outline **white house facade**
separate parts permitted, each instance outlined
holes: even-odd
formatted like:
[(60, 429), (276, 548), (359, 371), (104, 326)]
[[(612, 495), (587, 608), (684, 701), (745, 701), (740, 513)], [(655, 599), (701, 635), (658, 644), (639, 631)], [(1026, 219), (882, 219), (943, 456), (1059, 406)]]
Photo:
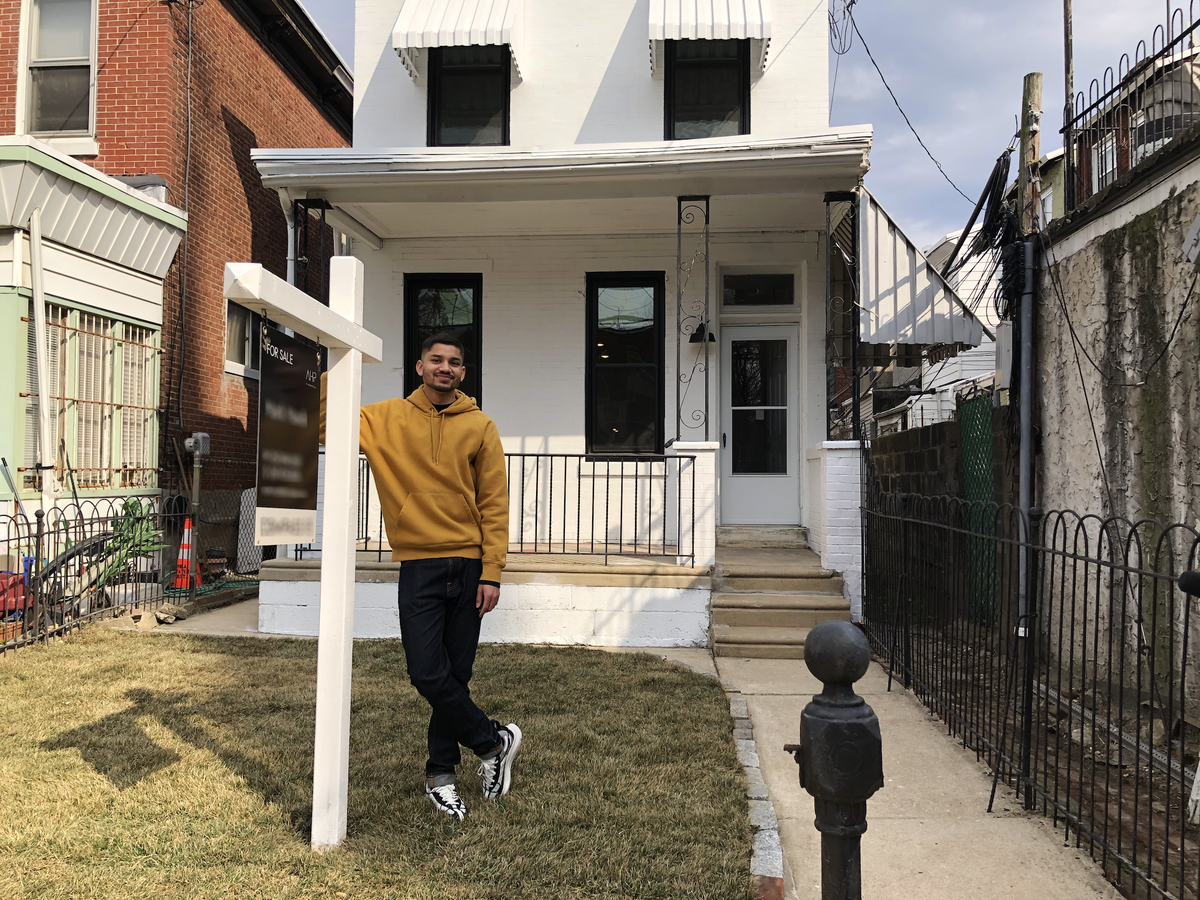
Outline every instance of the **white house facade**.
[[(870, 126), (828, 128), (828, 20), (823, 0), (359, 0), (356, 7), (355, 145), (349, 150), (256, 150), (253, 156), (265, 186), (278, 191), (284, 204), (317, 202), (365, 265), (365, 328), (384, 337), (384, 363), (363, 369), (365, 403), (409, 392), (419, 342), (435, 330), (453, 330), (467, 345), (467, 390), (497, 423), (509, 460), (511, 551), (501, 608), (488, 618), (484, 639), (632, 645), (703, 644), (712, 639), (712, 596), (720, 587), (718, 536), (723, 530), (821, 554), (815, 565), (851, 606), (858, 600), (858, 442), (830, 442), (830, 233), (848, 214), (865, 252), (879, 243), (853, 199), (868, 165)], [(948, 323), (947, 341), (978, 343), (977, 326), (908, 244), (883, 275), (872, 269), (874, 295), (887, 294), (893, 314), (916, 303), (926, 324)], [(381, 551), (376, 507), (366, 487), (360, 502), (359, 637), (396, 635), (395, 568)], [(314, 553), (306, 548), (297, 559), (266, 564), (260, 601), (262, 630), (314, 634), (317, 602)]]

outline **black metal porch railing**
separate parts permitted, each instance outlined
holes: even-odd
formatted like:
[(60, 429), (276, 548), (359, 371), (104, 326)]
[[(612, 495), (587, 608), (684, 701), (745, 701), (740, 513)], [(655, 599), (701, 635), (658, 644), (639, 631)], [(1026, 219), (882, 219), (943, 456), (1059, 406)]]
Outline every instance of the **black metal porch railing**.
[(1194, 660), (1200, 633), (1195, 599), (1178, 590), (1179, 573), (1197, 567), (1200, 535), (1192, 528), (1035, 510), (1027, 520), (1014, 508), (955, 500), (868, 492), (864, 516), (864, 624), (875, 651), (962, 743), (993, 767), (995, 779), (1022, 794), (1027, 808), (1040, 809), (1101, 864), (1108, 878), (1130, 897), (1200, 898), (1200, 787), (1195, 778), (1200, 746), (1200, 682)]
[[(505, 455), (509, 498), (509, 553), (581, 555), (611, 557), (620, 555), (695, 559), (696, 483), (694, 456), (604, 456), (558, 453), (509, 453)], [(367, 459), (359, 458), (357, 533), (359, 557), (385, 562), (391, 558), (383, 517)], [(295, 548), (297, 560), (318, 555), (320, 542)]]
[(1149, 43), (1139, 42), (1132, 56), (1124, 54), (1118, 63), (1090, 82), (1087, 93), (1079, 92), (1064, 111), (1063, 146), (1067, 148), (1065, 208), (1068, 212), (1118, 179), (1123, 174), (1151, 156), (1200, 119), (1200, 69), (1193, 37), (1199, 25), (1200, 0), (1190, 0), (1187, 11), (1167, 5), (1166, 23), (1156, 26)]

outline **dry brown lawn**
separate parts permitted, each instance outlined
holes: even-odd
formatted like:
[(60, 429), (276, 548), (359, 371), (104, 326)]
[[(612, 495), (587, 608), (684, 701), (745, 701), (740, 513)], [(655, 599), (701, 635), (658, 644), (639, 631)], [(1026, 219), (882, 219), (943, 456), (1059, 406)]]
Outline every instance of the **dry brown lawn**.
[(725, 696), (717, 683), (646, 654), (623, 655), (573, 648), (486, 645), (480, 650), (473, 687), (481, 706), (498, 719), (518, 722), (527, 736), (515, 766), (513, 792), (495, 804), (482, 801), (472, 755), (465, 752), (458, 782), (472, 813), (459, 825), (434, 812), (421, 791), (427, 706), (409, 685), (399, 642), (359, 642), (355, 646), (349, 836), (340, 849), (320, 856), (309, 851), (316, 642), (150, 636), (88, 628), (71, 639), (0, 658), (0, 898), (413, 898), (691, 898), (747, 900), (751, 831)]

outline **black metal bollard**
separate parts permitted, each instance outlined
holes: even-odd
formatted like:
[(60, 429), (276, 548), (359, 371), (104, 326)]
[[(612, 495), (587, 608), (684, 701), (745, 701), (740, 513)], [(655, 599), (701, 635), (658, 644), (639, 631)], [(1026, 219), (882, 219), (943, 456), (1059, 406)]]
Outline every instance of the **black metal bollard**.
[(866, 829), (866, 801), (883, 786), (882, 743), (878, 720), (872, 709), (854, 691), (852, 685), (867, 672), (871, 656), (868, 641), (859, 629), (845, 621), (829, 621), (814, 627), (805, 640), (804, 657), (809, 670), (824, 686), (802, 712), (800, 726), (800, 745), (785, 745), (800, 765), (800, 785), (814, 797), (815, 826), (822, 836), (822, 900), (862, 900), (860, 840)]

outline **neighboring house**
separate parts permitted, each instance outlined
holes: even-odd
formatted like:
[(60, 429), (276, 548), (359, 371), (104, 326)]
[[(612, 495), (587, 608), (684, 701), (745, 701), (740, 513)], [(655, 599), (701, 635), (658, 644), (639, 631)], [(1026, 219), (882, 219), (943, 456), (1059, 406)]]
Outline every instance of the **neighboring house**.
[(1038, 288), (1037, 379), (1040, 450), (1037, 467), (1037, 501), (1044, 507), (1195, 524), (1200, 520), (1200, 484), (1195, 473), (1200, 451), (1200, 319), (1196, 312), (1196, 270), (1184, 255), (1186, 236), (1200, 213), (1200, 126), (1196, 120), (1200, 92), (1195, 79), (1193, 51), (1180, 49), (1190, 45), (1200, 21), (1172, 31), (1172, 41), (1156, 55), (1140, 61), (1104, 95), (1082, 100), (1067, 136), (1068, 157), (1065, 168), (1068, 208), (1046, 229)]
[[(230, 491), (254, 486), (257, 398), (252, 313), (226, 304), (221, 293), (224, 261), (254, 259), (281, 275), (289, 274), (289, 258), (319, 256), (321, 229), (305, 229), (310, 244), (297, 254), (288, 243), (293, 212), (262, 187), (249, 155), (258, 145), (344, 147), (350, 142), (352, 81), (346, 66), (295, 0), (212, 0), (206, 3), (132, 3), (121, 0), (6, 0), (0, 26), (0, 136), (0, 207), (0, 285), (10, 285), (5, 313), (6, 373), (0, 380), (0, 447), (27, 502), (37, 497), (37, 388), (30, 320), (29, 212), (38, 205), (42, 211), (55, 474), (62, 501), (128, 494), (153, 495), (178, 484), (177, 440), (194, 431), (210, 432), (216, 460), (204, 475), (207, 488)], [(1, 483), (0, 498), (13, 499)]]
[[(414, 389), (413, 364), (423, 337), (447, 327), (464, 339), (470, 373), (464, 386), (498, 425), (509, 459), (513, 549), (505, 605), (484, 624), (489, 638), (591, 643), (705, 643), (713, 620), (711, 575), (719, 540), (817, 550), (825, 567), (846, 574), (846, 597), (857, 601), (859, 444), (828, 441), (833, 389), (853, 367), (826, 351), (851, 344), (846, 310), (867, 309), (872, 324), (863, 341), (978, 344), (979, 330), (870, 195), (860, 189), (872, 137), (869, 126), (828, 127), (828, 25), (824, 0), (779, 0), (732, 4), (698, 0), (601, 0), (583, 5), (546, 0), (364, 0), (356, 5), (355, 143), (352, 150), (262, 149), (252, 155), (264, 183), (284, 199), (319, 199), (366, 267), (365, 327), (384, 338), (384, 363), (363, 369), (364, 400), (382, 400)], [(316, 627), (315, 561), (269, 565), (260, 604), (263, 629), (311, 634)], [(358, 634), (396, 634), (394, 573), (384, 561), (360, 571)], [(606, 552), (626, 563), (596, 572), (573, 555)], [(521, 550), (564, 554), (557, 563), (526, 560)], [(381, 540), (373, 515), (366, 515), (364, 544)], [(783, 652), (765, 635), (762, 647), (742, 643), (745, 652)], [(833, 273), (827, 227), (841, 234)]]

